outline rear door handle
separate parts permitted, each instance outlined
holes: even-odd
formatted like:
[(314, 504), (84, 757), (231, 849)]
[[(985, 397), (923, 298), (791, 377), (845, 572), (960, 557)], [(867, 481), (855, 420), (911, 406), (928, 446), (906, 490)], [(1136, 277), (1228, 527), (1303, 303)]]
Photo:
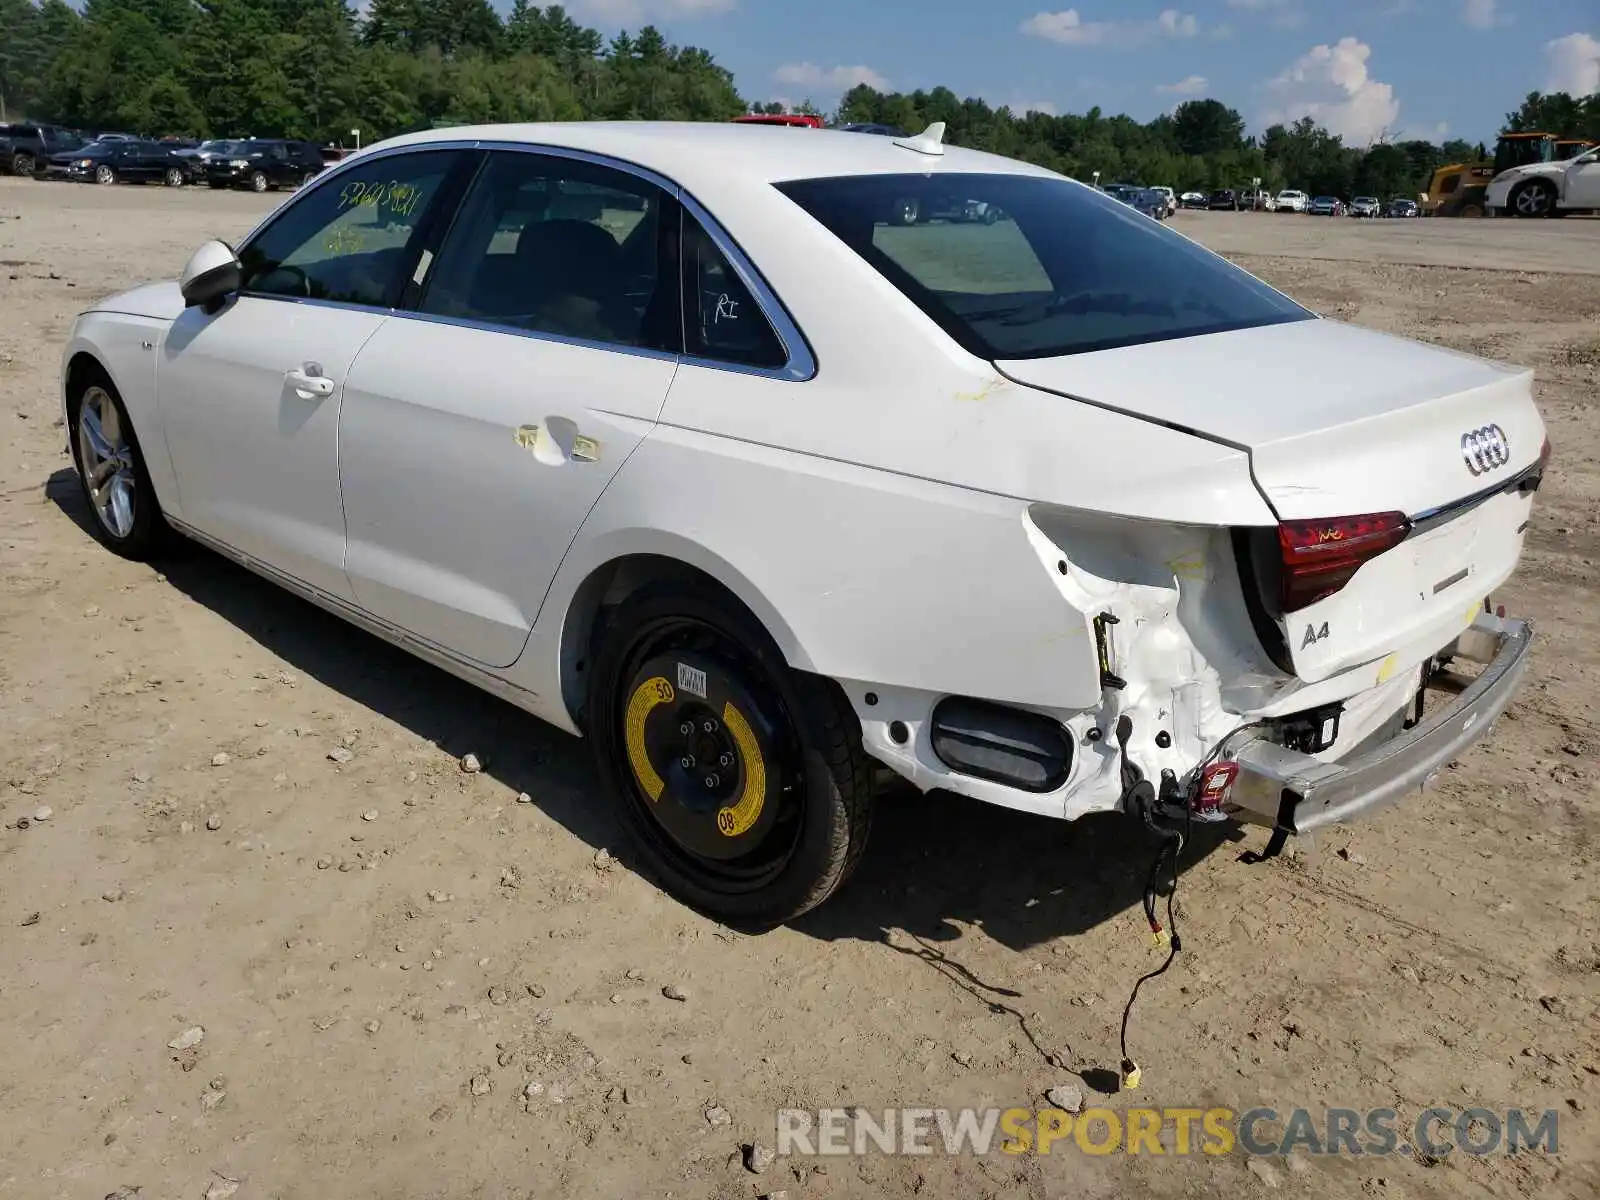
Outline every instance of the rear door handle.
[(287, 374), (288, 381), (298, 395), (303, 399), (316, 399), (329, 397), (334, 393), (335, 382), (322, 374), (322, 367), (315, 363), (306, 363), (303, 367), (289, 370)]

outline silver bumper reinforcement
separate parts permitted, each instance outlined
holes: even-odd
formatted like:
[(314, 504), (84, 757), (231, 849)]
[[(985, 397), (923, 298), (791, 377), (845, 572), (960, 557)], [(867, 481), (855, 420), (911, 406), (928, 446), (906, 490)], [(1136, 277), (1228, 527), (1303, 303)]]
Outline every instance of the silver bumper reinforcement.
[(1481, 614), (1446, 653), (1456, 658), (1485, 664), (1480, 674), (1447, 706), (1426, 715), (1416, 726), (1377, 744), (1355, 750), (1346, 758), (1328, 763), (1259, 738), (1244, 744), (1232, 755), (1241, 768), (1230, 801), (1272, 824), (1276, 836), (1305, 833), (1364, 817), (1424, 787), (1434, 775), (1482, 737), (1511, 701), (1526, 673), (1533, 634), (1530, 623)]

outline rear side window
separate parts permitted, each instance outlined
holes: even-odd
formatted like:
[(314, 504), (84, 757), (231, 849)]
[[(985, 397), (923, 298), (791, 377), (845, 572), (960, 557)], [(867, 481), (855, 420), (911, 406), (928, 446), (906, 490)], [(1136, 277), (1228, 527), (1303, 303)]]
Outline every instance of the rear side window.
[(459, 155), (454, 151), (428, 151), (373, 160), (317, 184), (292, 204), (240, 252), (244, 292), (384, 307), (397, 289), (409, 245), (416, 236), (432, 201)]
[(1068, 180), (1025, 175), (938, 174), (859, 176), (786, 182), (776, 186), (888, 279), (971, 353), (989, 359), (1049, 357), (1313, 318), (1312, 314), (1251, 276), (1125, 204)]
[(424, 313), (606, 344), (677, 351), (679, 345), (676, 283), (667, 255), (671, 240), (661, 235), (675, 225), (676, 202), (652, 183), (621, 170), (562, 156), (496, 151), (467, 196), (431, 273), (420, 308)]
[(684, 273), (685, 351), (691, 357), (739, 365), (777, 369), (787, 365), (788, 353), (741, 276), (702, 226), (686, 211), (683, 220), (682, 256)]

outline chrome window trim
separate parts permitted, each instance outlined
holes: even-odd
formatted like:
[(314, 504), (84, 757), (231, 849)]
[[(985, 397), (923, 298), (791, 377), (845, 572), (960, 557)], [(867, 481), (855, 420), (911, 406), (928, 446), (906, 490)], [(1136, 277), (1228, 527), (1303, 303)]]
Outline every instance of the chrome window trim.
[(686, 355), (683, 361), (688, 365), (713, 368), (762, 377), (800, 382), (808, 381), (816, 375), (817, 366), (807, 341), (782, 304), (740, 248), (697, 199), (680, 188), (679, 199), (685, 210), (697, 220), (749, 291), (786, 352), (788, 361), (783, 367), (769, 368)]
[(464, 140), (440, 139), (360, 152), (323, 171), (260, 221), (239, 243), (236, 256), (267, 228), (308, 195), (361, 165), (399, 155), (435, 151), (500, 151), (569, 159), (620, 171), (654, 185), (673, 197), (698, 221), (747, 288), (786, 352), (787, 362), (783, 367), (771, 368), (520, 329), (488, 321), (444, 317), (408, 310), (264, 293), (241, 291), (240, 296), (384, 314), (389, 316), (511, 334), (532, 339), (652, 357), (674, 358), (686, 365), (791, 382), (805, 382), (816, 376), (817, 364), (808, 342), (782, 303), (737, 244), (700, 202), (669, 178), (630, 161), (571, 147), (488, 139)]
[(404, 309), (388, 310), (388, 315), (394, 319), (409, 320), (505, 335), (570, 346), (575, 348), (607, 351), (667, 362), (683, 362), (683, 356), (673, 351), (559, 334), (545, 331), (527, 329), (485, 320), (453, 317)]

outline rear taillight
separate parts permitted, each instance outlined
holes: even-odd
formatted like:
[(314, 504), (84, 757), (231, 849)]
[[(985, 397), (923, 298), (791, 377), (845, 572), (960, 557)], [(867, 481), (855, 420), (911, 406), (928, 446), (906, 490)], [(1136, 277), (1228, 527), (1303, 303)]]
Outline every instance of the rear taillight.
[(1410, 531), (1410, 522), (1403, 513), (1393, 512), (1358, 516), (1281, 522), (1278, 531), (1282, 565), (1280, 599), (1281, 612), (1293, 612), (1336, 593), (1346, 585), (1361, 565), (1403, 541)]

